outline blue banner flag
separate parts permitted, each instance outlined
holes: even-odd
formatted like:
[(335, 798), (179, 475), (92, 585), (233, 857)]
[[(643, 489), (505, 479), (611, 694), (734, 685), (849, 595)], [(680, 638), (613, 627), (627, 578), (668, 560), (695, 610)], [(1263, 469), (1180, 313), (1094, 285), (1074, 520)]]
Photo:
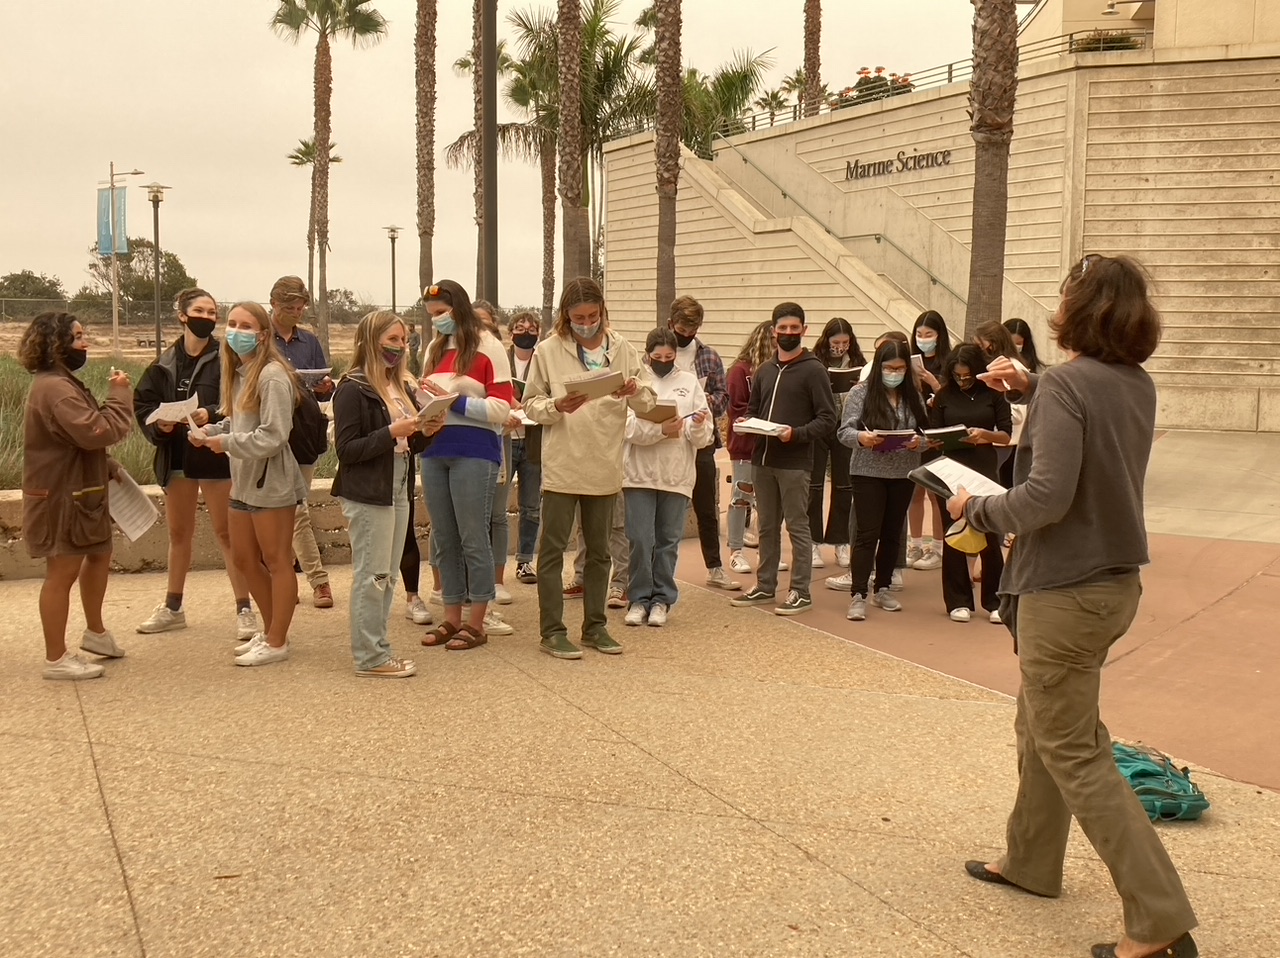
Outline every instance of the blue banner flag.
[[(98, 197), (97, 244), (100, 255), (105, 257), (111, 254), (111, 235), (112, 231), (110, 207), (111, 203), (111, 190), (107, 187), (98, 188)], [(128, 244), (125, 217), (126, 202), (125, 204), (126, 187), (115, 187), (115, 213), (116, 253), (120, 255), (128, 255)]]

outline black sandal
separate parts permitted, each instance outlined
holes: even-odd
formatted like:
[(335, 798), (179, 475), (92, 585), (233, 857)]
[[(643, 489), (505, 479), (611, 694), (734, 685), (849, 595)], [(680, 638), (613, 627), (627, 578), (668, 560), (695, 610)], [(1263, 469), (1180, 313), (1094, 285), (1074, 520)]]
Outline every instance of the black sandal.
[(451, 623), (444, 621), (426, 633), (421, 642), (422, 646), (433, 647), (445, 645), (458, 633), (459, 629)]
[(973, 860), (965, 862), (965, 870), (970, 877), (983, 882), (1011, 887), (1020, 891), (1040, 897), (1050, 898), (1055, 896), (1046, 895), (1023, 887), (1009, 880), (1000, 874), (989, 870), (984, 862)]
[(453, 651), (470, 650), (486, 644), (488, 640), (487, 634), (477, 630), (469, 624), (464, 624), (457, 630), (446, 646), (446, 650)]
[[(1199, 951), (1191, 935), (1188, 931), (1168, 945), (1144, 956), (1141, 958), (1198, 958)], [(1095, 944), (1091, 951), (1093, 958), (1116, 958), (1115, 948), (1117, 943)]]

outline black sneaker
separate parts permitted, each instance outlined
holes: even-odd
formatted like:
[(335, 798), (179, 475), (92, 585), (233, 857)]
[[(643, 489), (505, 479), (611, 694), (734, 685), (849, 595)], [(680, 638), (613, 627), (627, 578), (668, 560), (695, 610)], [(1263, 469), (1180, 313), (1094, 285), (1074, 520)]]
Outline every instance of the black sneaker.
[(806, 595), (802, 595), (795, 590), (791, 590), (784, 601), (774, 609), (775, 614), (781, 616), (793, 616), (809, 611), (813, 606), (811, 598)]
[(741, 607), (770, 604), (775, 603), (776, 595), (755, 587), (744, 594), (730, 600), (730, 606)]
[(537, 584), (537, 575), (534, 566), (531, 562), (523, 562), (517, 564), (516, 576), (517, 580), (526, 584)]

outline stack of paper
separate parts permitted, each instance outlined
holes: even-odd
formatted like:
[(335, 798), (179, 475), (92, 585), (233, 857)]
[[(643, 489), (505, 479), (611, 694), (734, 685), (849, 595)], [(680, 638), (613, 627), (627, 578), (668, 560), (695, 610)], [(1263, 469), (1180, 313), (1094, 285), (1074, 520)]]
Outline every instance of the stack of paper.
[(872, 430), (873, 435), (882, 437), (884, 441), (871, 450), (878, 453), (887, 453), (901, 451), (907, 448), (918, 434), (913, 430)]
[(946, 498), (953, 496), (962, 487), (973, 496), (992, 496), (1005, 494), (1007, 490), (1003, 486), (974, 470), (946, 457), (941, 457), (911, 471), (907, 476), (928, 490)]
[(636, 417), (652, 423), (661, 424), (676, 418), (678, 414), (678, 409), (675, 403), (667, 402), (657, 402), (652, 410), (644, 412), (636, 411)]
[(415, 417), (421, 422), (426, 422), (444, 414), (458, 397), (457, 393), (447, 393), (438, 397), (424, 391), (418, 391), (417, 398), (421, 406)]
[(199, 409), (199, 401), (197, 396), (192, 396), (185, 400), (172, 402), (162, 402), (145, 420), (145, 424), (149, 425), (159, 421), (167, 424), (180, 423)]
[(773, 437), (777, 437), (789, 426), (757, 418), (753, 417), (737, 421), (732, 424), (733, 430), (738, 433)]
[(108, 510), (114, 522), (131, 542), (135, 542), (153, 526), (158, 518), (158, 511), (147, 495), (126, 471), (120, 469), (120, 479), (111, 479), (108, 484)]
[(941, 443), (944, 452), (952, 452), (965, 449), (972, 449), (973, 445), (967, 442), (968, 432), (968, 427), (961, 425), (922, 430), (924, 435), (931, 442)]
[(295, 372), (298, 376), (303, 384), (308, 387), (313, 387), (317, 385), (326, 377), (331, 373), (332, 367), (326, 367), (321, 369), (296, 369)]
[(621, 371), (602, 370), (597, 372), (587, 373), (573, 377), (567, 377), (564, 382), (565, 393), (569, 395), (581, 394), (592, 400), (612, 395), (625, 385), (626, 380)]

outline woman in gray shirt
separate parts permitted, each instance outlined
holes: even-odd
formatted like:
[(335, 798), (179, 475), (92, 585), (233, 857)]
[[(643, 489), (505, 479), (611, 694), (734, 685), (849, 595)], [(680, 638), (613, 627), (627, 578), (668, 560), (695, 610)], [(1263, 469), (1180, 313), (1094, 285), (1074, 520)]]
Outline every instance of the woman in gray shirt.
[(1001, 584), (1002, 615), (1014, 636), (1022, 678), (1015, 721), (1020, 785), (1008, 824), (1006, 855), (995, 863), (968, 862), (965, 869), (974, 878), (1050, 897), (1060, 895), (1070, 822), (1073, 815), (1109, 870), (1123, 903), (1125, 935), (1119, 943), (1094, 946), (1094, 958), (1194, 958), (1199, 953), (1189, 931), (1198, 924), (1176, 870), (1141, 805), (1113, 762), (1110, 734), (1099, 718), (1100, 672), (1111, 646), (1125, 634), (1136, 616), (1141, 590), (1138, 569), (1149, 561), (1143, 514), (1143, 485), (1154, 433), (1157, 393), (1142, 364), (1154, 351), (1160, 339), (1160, 317), (1148, 297), (1145, 270), (1130, 258), (1087, 255), (1063, 282), (1061, 304), (1050, 326), (1069, 361), (1030, 378), (1004, 359), (994, 362), (985, 377), (995, 388), (1032, 397), (1016, 465), (1015, 486), (1005, 495), (972, 499), (962, 488), (947, 504), (952, 517), (964, 516), (979, 530), (1017, 534)]

